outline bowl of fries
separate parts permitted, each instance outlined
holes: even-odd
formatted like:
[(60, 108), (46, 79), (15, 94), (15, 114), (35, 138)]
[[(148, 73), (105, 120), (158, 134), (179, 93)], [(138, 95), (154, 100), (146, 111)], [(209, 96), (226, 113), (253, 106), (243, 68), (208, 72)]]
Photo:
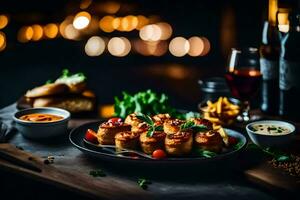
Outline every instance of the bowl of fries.
[(229, 125), (235, 122), (235, 121), (237, 117), (240, 113), (242, 109), (242, 104), (240, 100), (234, 98), (222, 97), (217, 98), (219, 99), (214, 100), (210, 100), (203, 102), (199, 104), (199, 108), (204, 118), (212, 122), (216, 125)]

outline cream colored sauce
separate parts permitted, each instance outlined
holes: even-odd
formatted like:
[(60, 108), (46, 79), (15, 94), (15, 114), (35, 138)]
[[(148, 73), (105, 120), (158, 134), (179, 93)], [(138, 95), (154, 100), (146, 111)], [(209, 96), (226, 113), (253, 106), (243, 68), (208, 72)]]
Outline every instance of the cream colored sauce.
[(291, 130), (288, 128), (284, 126), (277, 125), (271, 124), (253, 124), (250, 129), (256, 133), (256, 134), (269, 135), (285, 135), (291, 133)]

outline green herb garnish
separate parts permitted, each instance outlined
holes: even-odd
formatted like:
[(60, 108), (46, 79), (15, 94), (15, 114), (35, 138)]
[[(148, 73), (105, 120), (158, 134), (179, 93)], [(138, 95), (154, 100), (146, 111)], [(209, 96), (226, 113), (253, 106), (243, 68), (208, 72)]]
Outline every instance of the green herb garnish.
[(187, 121), (180, 126), (180, 130), (184, 130), (191, 129), (196, 132), (204, 131), (208, 130), (207, 126), (203, 125), (198, 125), (193, 122), (194, 121), (189, 120)]
[(150, 90), (145, 90), (147, 91), (142, 91), (132, 95), (124, 91), (122, 94), (123, 96), (122, 98), (114, 97), (115, 102), (114, 107), (115, 113), (114, 115), (122, 118), (126, 118), (126, 116), (132, 113), (143, 113), (146, 115), (153, 115), (161, 113), (169, 113), (172, 117), (182, 119), (188, 119), (192, 117), (199, 117), (199, 113), (192, 112), (186, 113), (181, 113), (177, 112), (174, 108), (170, 106), (168, 96), (164, 94), (159, 94), (154, 92)]
[(62, 75), (54, 82), (60, 83), (64, 83), (66, 84), (71, 83), (75, 83), (84, 82), (86, 80), (86, 76), (81, 72), (73, 74), (72, 75), (68, 69), (63, 69), (62, 71)]
[(281, 162), (288, 161), (292, 158), (289, 155), (279, 150), (274, 149), (269, 147), (265, 148), (260, 147), (254, 144), (250, 144), (249, 143), (248, 148), (253, 149), (257, 149), (274, 158), (276, 161)]
[(149, 184), (151, 184), (151, 182), (146, 179), (142, 178), (139, 178), (137, 182), (140, 187), (145, 190), (147, 189)]
[(233, 147), (234, 150), (238, 150), (239, 149), (243, 146), (243, 142), (240, 141), (236, 143)]
[(149, 137), (152, 137), (155, 131), (163, 131), (163, 127), (161, 126), (156, 126), (154, 122), (151, 117), (142, 113), (138, 113), (136, 116), (138, 119), (144, 122), (148, 125), (149, 129), (148, 128), (147, 135), (145, 136)]
[(46, 85), (49, 84), (53, 83), (53, 81), (49, 79), (49, 81), (48, 79), (45, 83)]
[(89, 176), (90, 175), (94, 177), (104, 177), (107, 175), (102, 171), (104, 170), (99, 169), (97, 170), (92, 170), (89, 172)]
[(198, 149), (196, 151), (199, 155), (203, 157), (210, 158), (215, 157), (217, 154), (214, 152), (206, 150)]

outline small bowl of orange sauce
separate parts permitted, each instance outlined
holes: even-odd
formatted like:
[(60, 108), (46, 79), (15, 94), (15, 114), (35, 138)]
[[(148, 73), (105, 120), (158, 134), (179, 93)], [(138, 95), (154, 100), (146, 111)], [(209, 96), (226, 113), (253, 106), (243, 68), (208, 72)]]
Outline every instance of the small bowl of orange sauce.
[(70, 113), (63, 109), (48, 107), (44, 107), (42, 108), (32, 108), (23, 110), (16, 112), (13, 118), (16, 123), (16, 127), (18, 130), (24, 137), (32, 139), (44, 139), (57, 136), (62, 135), (67, 133), (68, 123), (70, 117)]

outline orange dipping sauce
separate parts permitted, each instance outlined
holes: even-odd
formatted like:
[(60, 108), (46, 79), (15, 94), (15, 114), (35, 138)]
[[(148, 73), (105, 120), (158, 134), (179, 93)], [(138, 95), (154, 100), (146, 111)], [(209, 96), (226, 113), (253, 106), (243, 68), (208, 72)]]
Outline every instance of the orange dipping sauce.
[(30, 114), (24, 115), (18, 118), (21, 120), (33, 122), (53, 122), (58, 121), (64, 118), (61, 116), (51, 114), (37, 113), (32, 113), (34, 114)]

